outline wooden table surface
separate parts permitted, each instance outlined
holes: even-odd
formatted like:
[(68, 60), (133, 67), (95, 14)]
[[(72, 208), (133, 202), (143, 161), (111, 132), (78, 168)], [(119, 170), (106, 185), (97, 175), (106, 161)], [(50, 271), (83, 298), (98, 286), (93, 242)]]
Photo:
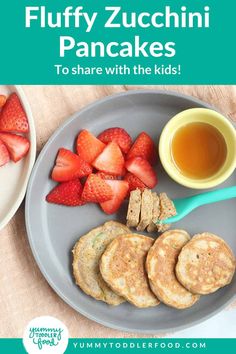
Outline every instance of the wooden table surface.
[[(63, 321), (68, 328), (71, 337), (146, 337), (141, 335), (125, 333), (110, 329), (95, 323), (79, 314), (62, 301), (51, 288), (41, 274), (35, 262), (30, 249), (27, 238), (24, 219), (24, 202), (12, 220), (0, 233), (0, 248), (1, 252), (0, 267), (0, 337), (21, 337), (25, 327), (32, 318), (44, 315), (51, 315)], [(236, 122), (236, 86), (150, 86), (146, 87), (122, 86), (24, 86), (23, 88), (30, 103), (35, 120), (37, 139), (37, 147), (38, 153), (53, 132), (72, 114), (92, 102), (108, 95), (129, 90), (143, 88), (173, 90), (194, 96), (211, 104)]]

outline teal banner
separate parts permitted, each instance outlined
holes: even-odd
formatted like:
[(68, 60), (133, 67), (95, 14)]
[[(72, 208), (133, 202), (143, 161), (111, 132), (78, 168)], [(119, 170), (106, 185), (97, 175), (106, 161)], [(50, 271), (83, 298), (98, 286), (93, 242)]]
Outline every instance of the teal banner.
[[(173, 353), (181, 353), (221, 354), (225, 352), (228, 354), (235, 353), (236, 339), (164, 339), (160, 338), (152, 339), (147, 338), (143, 339), (124, 339), (114, 338), (110, 339), (88, 338), (74, 338), (69, 340), (69, 344), (65, 353), (68, 354), (74, 353), (93, 354), (104, 353), (106, 352), (110, 354), (127, 353), (166, 353), (164, 352)], [(17, 354), (26, 353), (21, 339), (0, 339), (0, 353), (4, 354), (8, 353), (13, 354)], [(47, 352), (50, 353), (50, 346)]]
[(0, 9), (1, 51), (0, 60), (0, 84), (7, 84), (197, 84), (236, 84), (236, 72), (235, 68), (236, 54), (235, 40), (236, 26), (235, 16), (236, 10), (236, 2), (232, 0), (182, 0), (160, 1), (132, 0), (127, 1), (119, 0), (19, 0), (14, 2), (2, 1)]

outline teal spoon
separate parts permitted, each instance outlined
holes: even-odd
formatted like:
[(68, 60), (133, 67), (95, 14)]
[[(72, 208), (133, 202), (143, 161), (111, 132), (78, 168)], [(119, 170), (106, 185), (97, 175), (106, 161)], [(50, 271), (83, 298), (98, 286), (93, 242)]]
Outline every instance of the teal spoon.
[(177, 214), (174, 216), (166, 219), (162, 221), (158, 221), (157, 223), (162, 224), (167, 224), (176, 222), (182, 219), (192, 211), (200, 206), (217, 202), (234, 198), (236, 197), (236, 186), (232, 186), (234, 187), (230, 187), (203, 193), (189, 197), (185, 198), (177, 199), (173, 200), (176, 210)]

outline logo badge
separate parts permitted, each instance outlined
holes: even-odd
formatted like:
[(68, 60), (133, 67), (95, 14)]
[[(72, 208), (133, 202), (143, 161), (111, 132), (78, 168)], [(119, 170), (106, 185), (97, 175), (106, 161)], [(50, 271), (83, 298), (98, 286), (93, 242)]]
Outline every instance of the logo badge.
[(23, 343), (27, 352), (30, 354), (39, 354), (37, 353), (46, 354), (62, 354), (65, 352), (68, 345), (68, 340), (69, 336), (67, 327), (59, 320), (53, 317), (49, 316), (44, 316), (35, 318), (29, 322), (24, 332), (23, 339)]

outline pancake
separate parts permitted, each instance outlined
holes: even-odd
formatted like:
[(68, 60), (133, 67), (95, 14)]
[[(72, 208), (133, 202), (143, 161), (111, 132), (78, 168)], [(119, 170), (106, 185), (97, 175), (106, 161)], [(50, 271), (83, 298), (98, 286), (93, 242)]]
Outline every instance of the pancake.
[(137, 227), (139, 223), (141, 207), (141, 198), (142, 200), (141, 190), (137, 189), (132, 191), (131, 190), (130, 195), (128, 208), (127, 215), (127, 226), (130, 227)]
[(152, 220), (147, 229), (148, 232), (152, 232), (157, 231), (157, 225), (156, 223), (159, 217), (160, 211), (160, 206), (159, 195), (158, 197), (157, 193), (153, 192), (152, 195), (153, 201), (152, 216)]
[(146, 268), (148, 275), (150, 285), (153, 292), (158, 298), (161, 301), (167, 305), (179, 309), (184, 309), (192, 306), (199, 299), (199, 295), (194, 295), (184, 288), (178, 281), (175, 274), (175, 268), (178, 258), (178, 256), (182, 248), (190, 239), (189, 234), (183, 230), (170, 230), (161, 235), (155, 242), (153, 246), (149, 250), (146, 262)]
[[(165, 220), (165, 219), (176, 215), (176, 210), (174, 204), (169, 198), (166, 193), (160, 193), (159, 200), (160, 198), (160, 209), (159, 220)], [(157, 224), (158, 230), (158, 232), (162, 233), (170, 228), (170, 225), (168, 224)]]
[(103, 278), (112, 289), (118, 294), (123, 297), (135, 306), (142, 308), (159, 305), (159, 301), (151, 291), (149, 285), (147, 275), (145, 269), (145, 262), (147, 253), (154, 241), (152, 238), (137, 234), (126, 234), (118, 237), (112, 241), (103, 254), (100, 261), (100, 270)]
[(136, 229), (138, 230), (136, 231), (144, 231), (152, 221), (153, 211), (153, 200), (152, 191), (148, 189), (145, 189), (142, 193), (141, 204), (140, 221)]
[(233, 252), (223, 239), (211, 233), (202, 233), (194, 236), (189, 243), (185, 245), (179, 255), (176, 270), (176, 274), (178, 279), (182, 284), (186, 288), (193, 293), (203, 295), (212, 293), (230, 283), (234, 275), (236, 262)]
[(107, 285), (102, 278), (99, 269), (99, 261), (101, 256), (108, 244), (118, 236), (124, 234), (131, 232), (125, 225), (114, 221), (109, 221), (99, 227), (93, 229), (87, 234), (81, 237), (75, 245), (72, 251), (73, 255), (73, 272), (76, 284), (87, 294), (98, 300), (103, 301), (111, 305), (118, 305), (125, 301), (125, 300), (113, 292)]

